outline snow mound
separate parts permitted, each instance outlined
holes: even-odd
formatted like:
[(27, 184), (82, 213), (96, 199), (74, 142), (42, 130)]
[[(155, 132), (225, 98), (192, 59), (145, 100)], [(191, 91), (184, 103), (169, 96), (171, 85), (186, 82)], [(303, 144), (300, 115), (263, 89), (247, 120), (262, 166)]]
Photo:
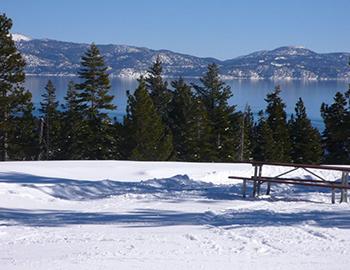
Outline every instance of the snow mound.
[(143, 185), (156, 188), (162, 189), (173, 190), (194, 189), (199, 189), (207, 187), (211, 187), (214, 185), (213, 184), (200, 181), (195, 181), (189, 178), (188, 175), (177, 175), (170, 178), (160, 179), (154, 179), (140, 182), (143, 184)]

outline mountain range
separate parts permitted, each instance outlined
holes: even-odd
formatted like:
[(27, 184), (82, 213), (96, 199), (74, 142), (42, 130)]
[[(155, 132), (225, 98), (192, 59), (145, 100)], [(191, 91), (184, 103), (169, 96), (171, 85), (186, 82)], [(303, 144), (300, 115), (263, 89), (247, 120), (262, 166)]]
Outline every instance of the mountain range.
[[(109, 72), (112, 77), (129, 78), (138, 78), (141, 74), (145, 74), (150, 65), (159, 56), (163, 64), (164, 76), (171, 77), (199, 77), (205, 72), (208, 64), (213, 63), (219, 64), (221, 75), (224, 79), (270, 79), (331, 80), (336, 79), (343, 80), (350, 79), (350, 69), (348, 65), (350, 53), (317, 53), (304, 47), (288, 46), (282, 47), (272, 50), (259, 51), (243, 56), (227, 60), (220, 60), (213, 58), (203, 58), (174, 52), (167, 50), (154, 50), (146, 48), (124, 45), (98, 45), (108, 67)], [(32, 39), (20, 34), (13, 34), (13, 38), (26, 61), (26, 74), (31, 75), (75, 76), (80, 66), (80, 59), (90, 44), (77, 43), (46, 39)]]

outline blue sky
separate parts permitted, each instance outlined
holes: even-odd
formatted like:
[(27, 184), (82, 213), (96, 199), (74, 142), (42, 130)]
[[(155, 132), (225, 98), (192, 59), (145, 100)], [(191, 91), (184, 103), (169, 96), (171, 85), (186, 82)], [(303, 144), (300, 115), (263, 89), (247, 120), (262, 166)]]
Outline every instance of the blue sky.
[(27, 0), (0, 0), (0, 11), (5, 13), (14, 20), (13, 32), (19, 32), (37, 38), (49, 38), (68, 41), (104, 44), (124, 44), (147, 47), (154, 49), (166, 49), (189, 54), (227, 59), (264, 49), (271, 49), (286, 45), (301, 45), (319, 52), (350, 51), (350, 0), (167, 0)]

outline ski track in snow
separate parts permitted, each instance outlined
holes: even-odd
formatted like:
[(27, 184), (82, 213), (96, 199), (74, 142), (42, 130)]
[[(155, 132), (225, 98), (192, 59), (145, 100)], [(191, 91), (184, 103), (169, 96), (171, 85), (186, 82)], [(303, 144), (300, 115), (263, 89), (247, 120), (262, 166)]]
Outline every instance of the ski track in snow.
[[(228, 175), (249, 176), (252, 172), (251, 166), (246, 164), (221, 164), (157, 162), (97, 161), (55, 161), (51, 162), (3, 162), (0, 167), (0, 258), (1, 270), (12, 269), (149, 269), (325, 269), (340, 269), (350, 265), (350, 208), (348, 204), (330, 204), (330, 192), (326, 190), (273, 185), (271, 196), (262, 196), (256, 199), (249, 198), (241, 199), (241, 181), (229, 181)], [(285, 168), (267, 167), (263, 169), (264, 174), (272, 176), (284, 172)], [(335, 180), (340, 179), (337, 173), (322, 172), (323, 176)], [(303, 172), (293, 172), (293, 177), (311, 177)]]

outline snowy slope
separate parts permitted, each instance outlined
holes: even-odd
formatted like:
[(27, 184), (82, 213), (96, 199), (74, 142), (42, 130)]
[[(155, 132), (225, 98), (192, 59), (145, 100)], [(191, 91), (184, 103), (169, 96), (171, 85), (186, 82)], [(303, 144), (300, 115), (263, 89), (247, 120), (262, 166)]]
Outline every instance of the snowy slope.
[[(241, 182), (228, 180), (227, 175), (249, 175), (253, 172), (250, 165), (242, 164), (106, 161), (54, 161), (50, 162), (4, 162), (0, 164), (0, 255), (1, 269), (178, 269), (341, 269), (350, 265), (350, 208), (348, 204), (330, 204), (330, 193), (326, 190), (273, 186), (272, 197), (263, 196), (258, 199), (242, 199), (240, 195)], [(264, 167), (263, 174), (272, 176), (282, 172), (285, 168)], [(322, 172), (323, 176), (335, 180), (339, 179), (339, 174)], [(308, 177), (307, 173), (296, 171), (294, 177)]]

